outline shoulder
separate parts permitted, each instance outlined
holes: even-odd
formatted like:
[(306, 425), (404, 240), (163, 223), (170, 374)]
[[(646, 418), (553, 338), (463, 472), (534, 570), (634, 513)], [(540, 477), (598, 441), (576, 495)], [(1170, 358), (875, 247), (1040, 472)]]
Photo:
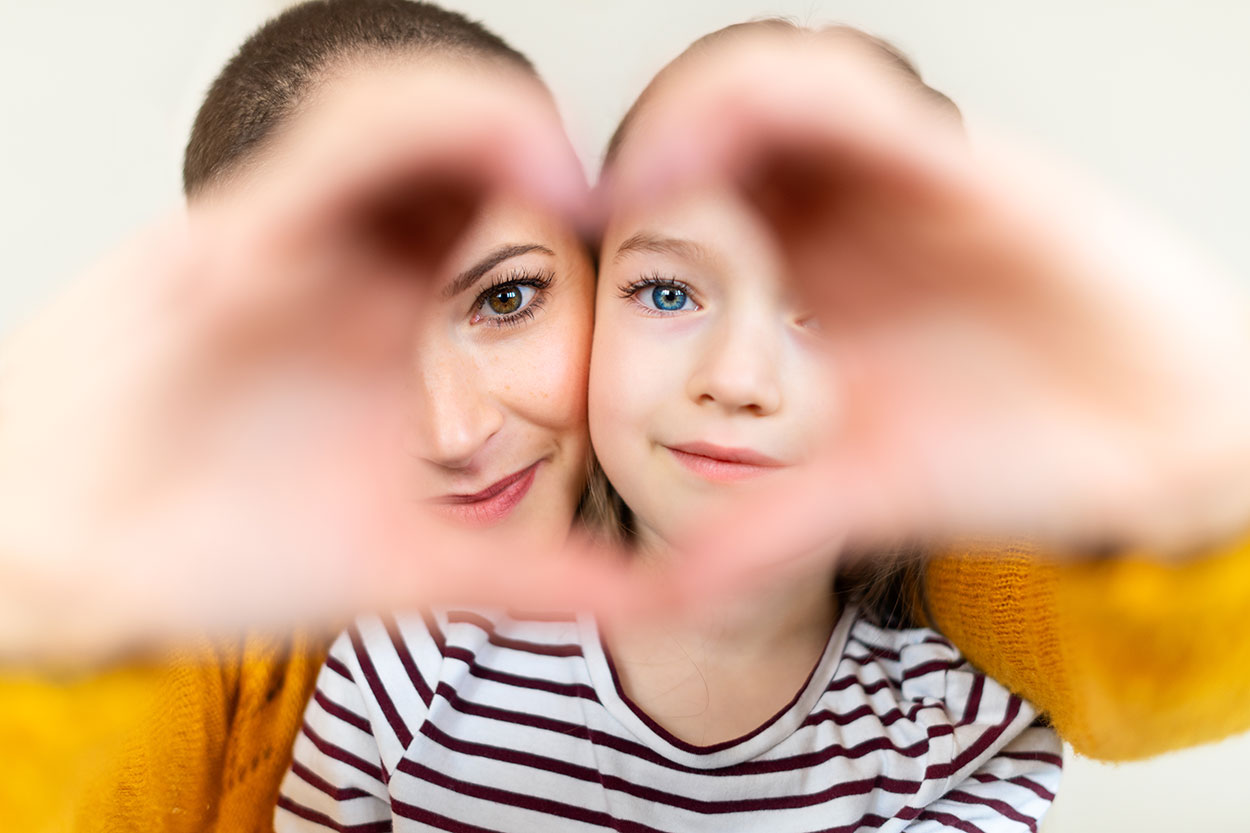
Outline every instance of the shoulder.
[(888, 690), (901, 706), (917, 713), (919, 708), (927, 709), (926, 720), (942, 719), (958, 726), (997, 724), (1022, 719), (1026, 725), (1036, 716), (1036, 710), (1001, 684), (974, 667), (953, 642), (935, 630), (926, 627), (904, 628), (885, 627), (859, 614), (851, 625), (838, 674), (852, 679), (868, 693)]
[[(990, 759), (1033, 725), (1038, 715), (1034, 707), (973, 666), (951, 641), (930, 628), (888, 628), (858, 614), (851, 625), (841, 659), (823, 704), (825, 711), (864, 724), (876, 745), (884, 744), (921, 765), (917, 772), (926, 780), (947, 781), (962, 778)], [(858, 736), (858, 731), (848, 731), (848, 736)]]
[(577, 619), (572, 616), (549, 616), (510, 614), (491, 610), (457, 609), (395, 615), (360, 617), (339, 636), (332, 647), (323, 672), (351, 680), (384, 710), (422, 714), (430, 710), (441, 683), (454, 686), (468, 677), (486, 678), (502, 672), (544, 667), (549, 661), (582, 656)]

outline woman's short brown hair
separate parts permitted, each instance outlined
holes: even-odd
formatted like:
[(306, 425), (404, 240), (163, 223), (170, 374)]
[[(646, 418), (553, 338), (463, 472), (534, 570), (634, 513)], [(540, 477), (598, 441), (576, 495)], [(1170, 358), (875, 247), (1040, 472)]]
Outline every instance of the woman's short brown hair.
[(311, 0), (293, 6), (267, 22), (246, 40), (213, 82), (198, 112), (185, 152), (183, 168), (183, 192), (189, 197), (226, 175), (256, 152), (294, 110), (331, 65), (345, 58), (378, 54), (435, 51), (448, 54), (501, 60), (532, 75), (535, 69), (525, 57), (479, 23), (429, 3), (406, 0)]

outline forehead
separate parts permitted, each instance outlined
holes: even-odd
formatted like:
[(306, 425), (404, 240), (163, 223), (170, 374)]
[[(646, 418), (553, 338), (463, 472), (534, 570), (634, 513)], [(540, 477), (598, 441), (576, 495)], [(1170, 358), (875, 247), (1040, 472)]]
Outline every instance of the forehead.
[(701, 264), (726, 270), (749, 269), (775, 272), (780, 261), (780, 254), (773, 238), (759, 218), (736, 191), (728, 187), (710, 187), (686, 193), (662, 203), (615, 213), (608, 225), (601, 253), (601, 264), (607, 269), (658, 259)]
[(510, 195), (499, 195), (485, 203), (477, 212), (462, 239), (462, 247), (469, 249), (475, 249), (496, 244), (506, 238), (532, 238), (564, 255), (580, 247), (570, 226), (548, 211), (537, 208), (524, 201)]

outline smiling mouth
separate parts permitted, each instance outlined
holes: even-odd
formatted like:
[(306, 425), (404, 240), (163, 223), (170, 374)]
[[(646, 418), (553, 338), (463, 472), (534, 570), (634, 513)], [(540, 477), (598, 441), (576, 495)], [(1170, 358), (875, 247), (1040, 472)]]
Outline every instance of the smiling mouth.
[(722, 447), (704, 443), (691, 443), (678, 446), (665, 446), (675, 459), (691, 472), (707, 480), (722, 482), (748, 479), (764, 475), (785, 466), (781, 462), (753, 450)]
[(532, 485), (538, 468), (542, 460), (500, 480), (480, 491), (472, 494), (451, 494), (431, 499), (426, 503), (437, 513), (448, 519), (467, 526), (489, 526), (500, 522), (507, 518), (526, 495)]

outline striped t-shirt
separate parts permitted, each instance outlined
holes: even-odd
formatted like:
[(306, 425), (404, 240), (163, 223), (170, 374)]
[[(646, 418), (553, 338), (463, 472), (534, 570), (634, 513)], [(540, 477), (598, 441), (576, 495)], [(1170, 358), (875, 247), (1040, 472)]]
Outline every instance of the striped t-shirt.
[(520, 618), (464, 611), (396, 618), (363, 617), (337, 640), (322, 671), (281, 790), (275, 821), (278, 830), (423, 831), (632, 831), (769, 831), (1035, 831), (1057, 788), (1061, 767), (1060, 744), (1053, 730), (1035, 725), (1035, 709), (969, 665), (951, 643), (929, 629), (884, 630), (848, 608), (804, 687), (783, 710), (747, 736), (709, 746), (694, 746), (670, 734), (630, 701), (591, 618)]

